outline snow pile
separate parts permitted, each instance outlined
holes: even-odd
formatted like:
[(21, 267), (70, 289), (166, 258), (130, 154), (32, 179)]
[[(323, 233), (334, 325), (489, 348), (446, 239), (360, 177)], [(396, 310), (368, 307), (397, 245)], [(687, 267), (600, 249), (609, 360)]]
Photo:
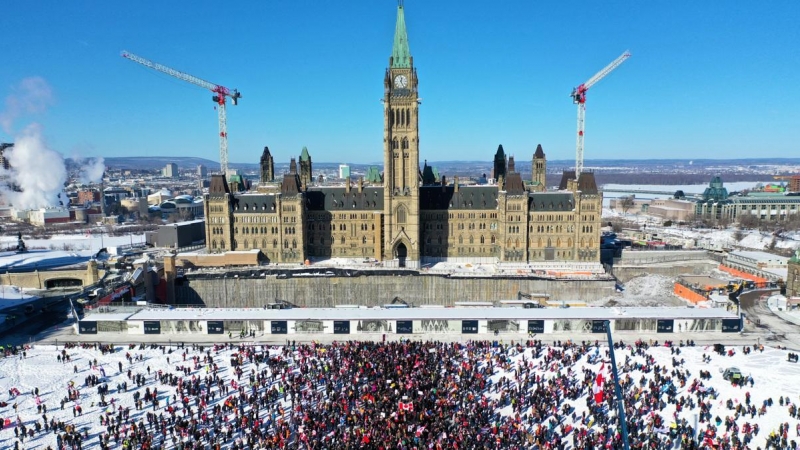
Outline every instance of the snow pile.
[(634, 278), (624, 285), (624, 292), (618, 292), (614, 295), (602, 298), (591, 303), (589, 306), (628, 306), (632, 307), (637, 306), (684, 306), (685, 302), (674, 295), (674, 279), (663, 275), (650, 274)]

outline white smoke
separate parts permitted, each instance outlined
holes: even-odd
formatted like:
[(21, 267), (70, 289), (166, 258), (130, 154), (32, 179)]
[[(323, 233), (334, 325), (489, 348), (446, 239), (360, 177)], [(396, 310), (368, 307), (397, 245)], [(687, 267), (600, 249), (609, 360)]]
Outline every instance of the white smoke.
[[(68, 198), (62, 194), (68, 176), (64, 158), (62, 154), (49, 148), (42, 135), (42, 127), (37, 124), (32, 124), (16, 135), (14, 146), (4, 151), (11, 169), (7, 171), (0, 169), (7, 181), (0, 186), (0, 192), (8, 205), (12, 205), (18, 210), (35, 209), (46, 207), (68, 206)], [(0, 125), (7, 133), (12, 134), (14, 122), (24, 115), (44, 112), (53, 102), (53, 93), (51, 88), (42, 77), (35, 76), (23, 79), (12, 91), (6, 99), (4, 111), (0, 111)], [(100, 181), (105, 169), (103, 157), (77, 161), (80, 166), (79, 178), (82, 183), (87, 184)]]
[(67, 173), (63, 156), (59, 153), (47, 147), (38, 124), (31, 124), (17, 136), (13, 147), (6, 150), (6, 154), (11, 168), (7, 173), (9, 183), (13, 186), (4, 186), (1, 191), (8, 203), (18, 210), (58, 206), (62, 204), (67, 207), (67, 197), (59, 198), (67, 179)]
[(37, 76), (24, 78), (18, 85), (12, 88), (12, 93), (6, 98), (4, 111), (0, 111), (0, 125), (6, 133), (13, 134), (13, 124), (16, 119), (24, 115), (43, 112), (50, 105), (54, 102), (54, 97), (51, 88), (44, 78)]
[(86, 160), (74, 158), (76, 163), (80, 165), (80, 169), (78, 175), (80, 184), (88, 184), (97, 183), (101, 181), (105, 171), (104, 158), (100, 157), (87, 159)]

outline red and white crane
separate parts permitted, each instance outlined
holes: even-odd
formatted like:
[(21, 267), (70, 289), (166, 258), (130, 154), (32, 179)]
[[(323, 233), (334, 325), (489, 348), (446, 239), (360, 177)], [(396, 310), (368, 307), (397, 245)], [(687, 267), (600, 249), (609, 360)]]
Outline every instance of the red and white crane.
[(217, 105), (219, 124), (220, 152), (220, 162), (221, 172), (227, 179), (228, 161), (227, 127), (226, 118), (226, 97), (230, 97), (231, 101), (236, 106), (241, 95), (236, 89), (231, 90), (226, 87), (209, 82), (194, 76), (146, 59), (126, 51), (122, 51), (121, 56), (132, 61), (166, 74), (209, 90), (213, 93), (212, 99)]
[(584, 131), (586, 94), (587, 90), (623, 63), (627, 59), (631, 56), (630, 51), (625, 51), (624, 53), (584, 83), (573, 89), (571, 95), (573, 102), (578, 105), (577, 131), (576, 152), (576, 164), (575, 171), (577, 180), (583, 170), (584, 156)]

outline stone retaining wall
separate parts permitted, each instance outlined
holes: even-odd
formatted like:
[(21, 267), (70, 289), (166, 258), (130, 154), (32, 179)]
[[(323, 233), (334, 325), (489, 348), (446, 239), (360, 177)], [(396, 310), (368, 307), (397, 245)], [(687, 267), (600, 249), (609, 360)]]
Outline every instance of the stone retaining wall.
[(182, 285), (176, 286), (176, 304), (202, 303), (209, 307), (259, 307), (277, 300), (288, 301), (300, 307), (329, 307), (337, 305), (355, 305), (376, 306), (388, 304), (397, 296), (416, 306), (430, 304), (452, 306), (457, 301), (481, 301), (516, 300), (519, 293), (545, 293), (550, 295), (550, 300), (592, 301), (614, 293), (614, 280), (589, 280), (559, 281), (547, 279), (512, 278), (450, 278), (426, 275), (412, 276), (308, 277), (279, 279), (274, 276), (258, 277), (209, 278), (190, 275)]

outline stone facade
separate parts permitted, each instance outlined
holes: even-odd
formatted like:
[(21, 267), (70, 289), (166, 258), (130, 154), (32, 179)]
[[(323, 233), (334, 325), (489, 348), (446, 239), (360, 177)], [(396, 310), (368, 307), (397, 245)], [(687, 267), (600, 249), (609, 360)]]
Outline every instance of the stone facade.
[(270, 183), (274, 181), (274, 159), (270, 152), (268, 147), (264, 147), (264, 149), (260, 161), (260, 183)]
[(222, 177), (213, 177), (205, 202), (208, 250), (213, 253), (231, 250), (243, 251), (259, 249), (270, 262), (303, 262), (308, 259), (343, 258), (373, 258), (384, 261), (384, 266), (419, 267), (424, 259), (431, 261), (456, 258), (472, 260), (528, 262), (541, 261), (599, 261), (600, 222), (602, 195), (598, 192), (593, 173), (585, 171), (577, 181), (573, 172), (565, 172), (559, 191), (546, 192), (544, 184), (546, 160), (540, 145), (533, 156), (533, 182), (525, 183), (516, 169), (513, 156), (507, 159), (501, 145), (495, 157), (495, 176), (501, 175), (495, 185), (461, 185), (457, 177), (449, 184), (443, 175), (438, 181), (420, 171), (418, 114), (419, 108), (417, 72), (408, 48), (403, 8), (399, 6), (393, 50), (384, 77), (384, 168), (382, 183), (365, 184), (362, 179), (354, 186), (348, 181), (344, 187), (313, 186), (311, 171), (311, 159), (305, 148), (300, 157), (300, 172), (293, 161), (278, 190), (255, 193), (232, 193)]

